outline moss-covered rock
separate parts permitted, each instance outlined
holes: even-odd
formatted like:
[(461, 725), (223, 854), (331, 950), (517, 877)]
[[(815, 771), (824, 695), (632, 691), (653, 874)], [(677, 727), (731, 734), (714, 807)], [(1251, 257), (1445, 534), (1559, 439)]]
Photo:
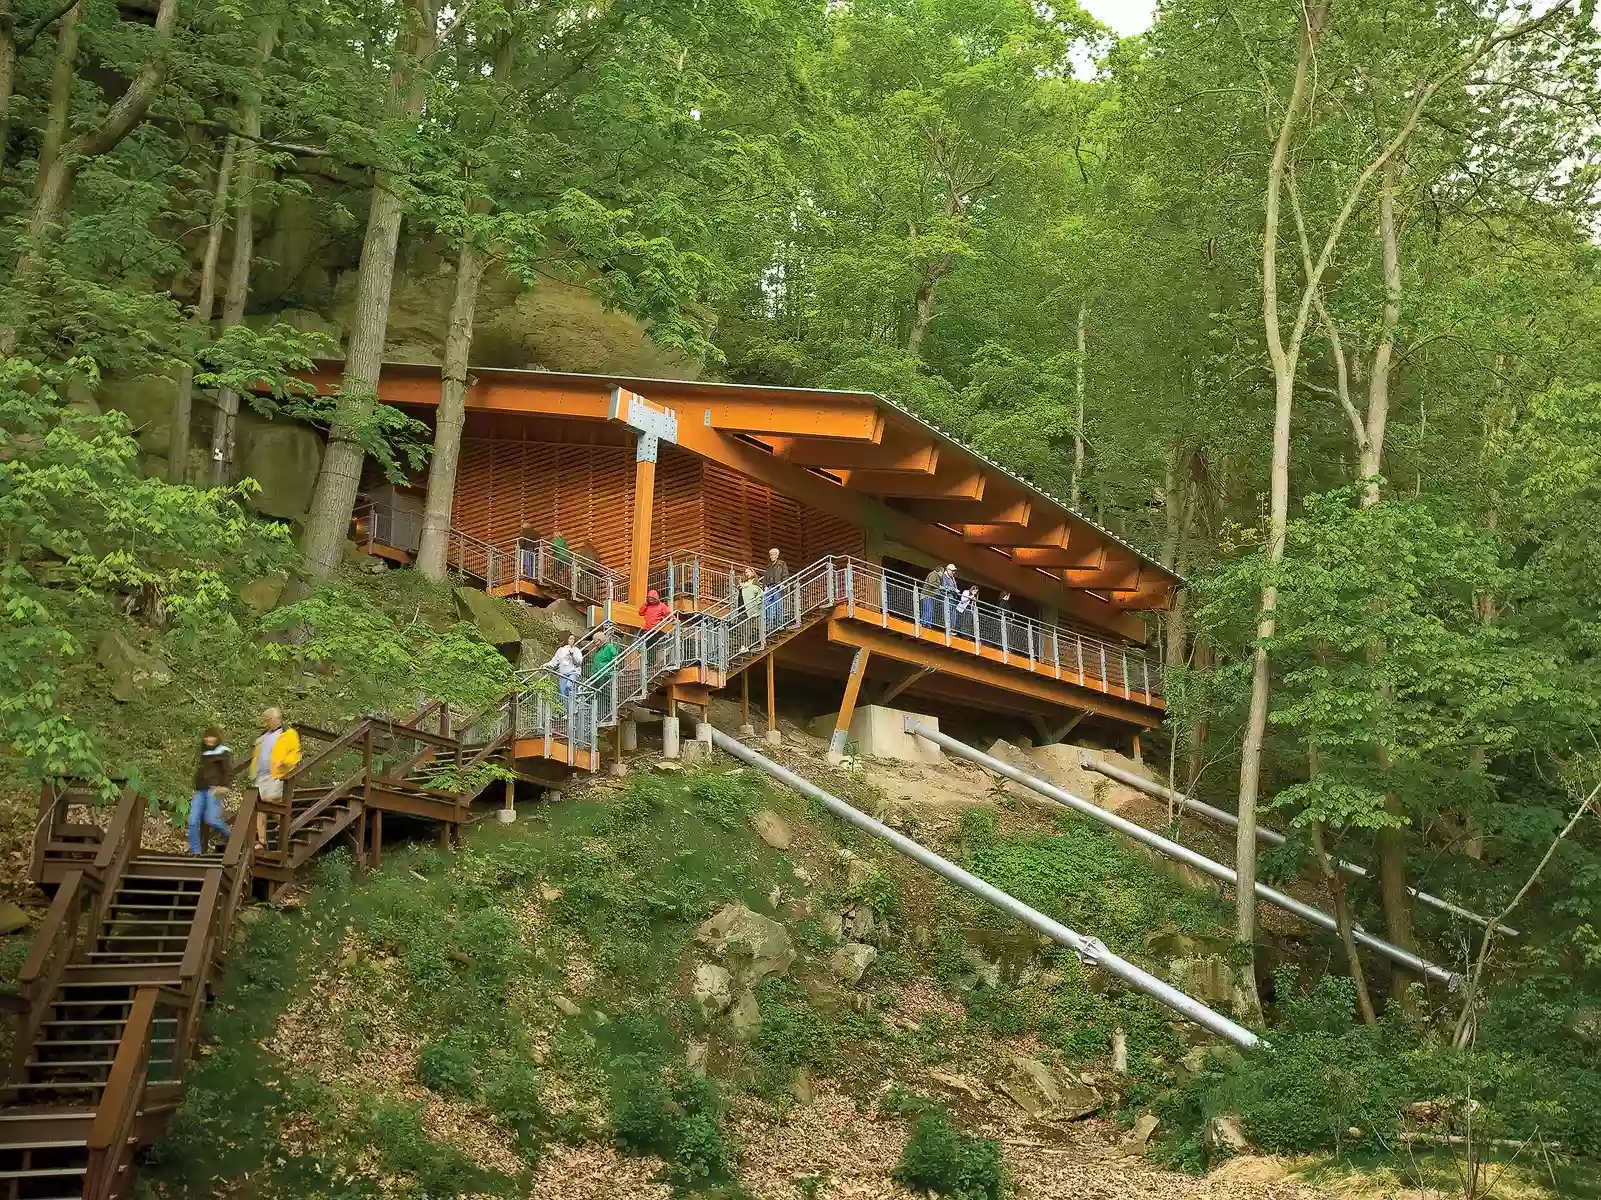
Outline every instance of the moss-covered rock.
[(506, 647), (518, 644), (521, 640), (521, 632), (501, 611), (496, 599), (479, 590), (471, 587), (459, 587), (454, 593), (459, 614), (463, 620), (472, 623), (484, 640), (498, 647)]
[(279, 518), (300, 519), (309, 509), (322, 459), (323, 443), (318, 433), (309, 427), (287, 419), (270, 420), (247, 410), (239, 414), (236, 430), (235, 475), (256, 480), (261, 489), (252, 498), (252, 504), (259, 512)]

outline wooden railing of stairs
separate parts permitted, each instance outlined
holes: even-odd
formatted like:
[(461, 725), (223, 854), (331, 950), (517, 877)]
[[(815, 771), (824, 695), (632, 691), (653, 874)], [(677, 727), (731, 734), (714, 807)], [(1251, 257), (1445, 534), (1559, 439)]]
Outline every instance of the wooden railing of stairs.
[[(185, 1066), (196, 1048), (205, 1002), (213, 989), (239, 906), (253, 886), (271, 898), (290, 886), (297, 869), (344, 834), (368, 861), (382, 850), (381, 814), (392, 811), (440, 824), (442, 841), (455, 842), (474, 798), (495, 776), (473, 768), (508, 755), (520, 694), (511, 692), (454, 732), (449, 708), (435, 701), (404, 720), (364, 717), (339, 734), (301, 727), (302, 738), (318, 745), (285, 782), (283, 799), (267, 803), (246, 786), (225, 847), (199, 856), (161, 853), (143, 847), (144, 798), (125, 788), (106, 826), (70, 819), (74, 807), (93, 805), (96, 795), (81, 786), (47, 786), (41, 793), (33, 878), (54, 895), (13, 994), (0, 999), (9, 1037), (0, 1097), (0, 1200), (120, 1200), (131, 1195), (134, 1154), (158, 1138), (181, 1098)], [(259, 815), (268, 837), (265, 848), (253, 847)]]

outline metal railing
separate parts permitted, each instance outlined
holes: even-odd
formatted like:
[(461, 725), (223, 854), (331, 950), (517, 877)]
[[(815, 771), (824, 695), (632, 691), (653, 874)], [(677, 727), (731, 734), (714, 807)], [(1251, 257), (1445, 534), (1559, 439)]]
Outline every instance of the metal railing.
[[(845, 604), (849, 617), (888, 626), (891, 616), (909, 622), (918, 638), (931, 635), (953, 649), (992, 658), (997, 651), (1002, 662), (1130, 699), (1162, 696), (1162, 668), (1140, 648), (1074, 625), (1043, 622), (998, 605), (976, 599), (963, 608), (957, 593), (927, 587), (922, 580), (853, 557), (823, 559), (791, 578), (808, 580), (806, 595), (791, 595), (789, 582), (779, 588), (779, 610), (790, 623), (826, 596), (826, 604)], [(653, 570), (653, 584), (670, 603), (684, 602), (709, 615), (730, 616), (747, 627), (757, 619), (739, 590), (744, 568), (738, 564), (684, 553), (664, 556)], [(768, 624), (775, 623), (768, 597), (774, 589), (763, 589), (763, 611), (767, 615), (756, 644), (765, 645)], [(739, 646), (750, 640), (745, 629), (731, 629), (732, 644)]]
[[(606, 605), (628, 597), (627, 576), (548, 539), (518, 538), (508, 545), (495, 546), (454, 527), (447, 532), (446, 561), (448, 568), (483, 582), (487, 590), (525, 582), (550, 591), (562, 592), (585, 604)], [(400, 511), (391, 506), (367, 503), (358, 505), (352, 520), (352, 535), (358, 546), (364, 549), (380, 546), (415, 555), (420, 547), (423, 514)]]

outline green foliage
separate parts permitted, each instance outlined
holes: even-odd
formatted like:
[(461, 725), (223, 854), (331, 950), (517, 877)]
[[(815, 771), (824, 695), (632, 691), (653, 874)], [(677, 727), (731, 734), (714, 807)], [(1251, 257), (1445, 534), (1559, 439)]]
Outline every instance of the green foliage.
[(729, 1179), (735, 1158), (722, 1126), (727, 1106), (715, 1081), (686, 1072), (666, 1080), (657, 1065), (635, 1060), (624, 1060), (614, 1085), (612, 1123), (617, 1145), (624, 1153), (657, 1156), (667, 1161), (669, 1178), (688, 1191)]
[(824, 1067), (830, 1064), (836, 1051), (835, 1033), (798, 985), (783, 976), (768, 975), (758, 985), (755, 991), (762, 1017), (753, 1047), (761, 1091), (771, 1099), (779, 1099), (787, 1093), (797, 1069), (804, 1065)]
[(457, 1029), (424, 1046), (418, 1054), (417, 1080), (430, 1090), (462, 1097), (472, 1097), (477, 1089), (477, 1059), (470, 1033)]
[(702, 771), (693, 776), (690, 787), (691, 795), (701, 807), (706, 819), (722, 828), (731, 830), (743, 827), (752, 811), (765, 795), (765, 787), (750, 774), (742, 770), (725, 774)]
[(963, 1200), (1001, 1200), (1003, 1179), (999, 1144), (992, 1140), (964, 1134), (953, 1126), (949, 1113), (935, 1107), (920, 1116), (893, 1172), (893, 1177), (910, 1190)]
[(6, 549), (0, 568), (0, 609), (8, 615), (0, 639), (0, 753), (25, 780), (78, 775), (105, 784), (112, 768), (101, 732), (76, 719), (65, 698), (70, 668), (83, 659), (93, 638), (125, 605), (152, 616), (160, 609), (176, 625), (176, 636), (238, 635), (231, 619), (227, 571), (237, 561), (264, 566), (283, 554), (282, 536), (249, 520), (240, 502), (247, 488), (198, 491), (139, 476), (138, 450), (125, 417), (68, 404), (63, 396), (70, 388), (92, 386), (98, 376), (93, 363), (79, 359), (57, 370), (12, 357), (0, 368), (0, 542)]

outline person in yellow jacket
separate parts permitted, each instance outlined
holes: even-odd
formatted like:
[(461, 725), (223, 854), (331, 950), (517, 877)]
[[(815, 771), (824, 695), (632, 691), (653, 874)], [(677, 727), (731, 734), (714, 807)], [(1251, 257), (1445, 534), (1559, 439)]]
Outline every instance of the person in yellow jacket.
[[(283, 795), (283, 781), (299, 764), (301, 755), (298, 735), (292, 727), (285, 727), (280, 709), (268, 708), (260, 715), (264, 733), (256, 740), (250, 767), (251, 778), (261, 800), (279, 801)], [(256, 844), (259, 849), (266, 844), (266, 816), (258, 811), (256, 823)]]

